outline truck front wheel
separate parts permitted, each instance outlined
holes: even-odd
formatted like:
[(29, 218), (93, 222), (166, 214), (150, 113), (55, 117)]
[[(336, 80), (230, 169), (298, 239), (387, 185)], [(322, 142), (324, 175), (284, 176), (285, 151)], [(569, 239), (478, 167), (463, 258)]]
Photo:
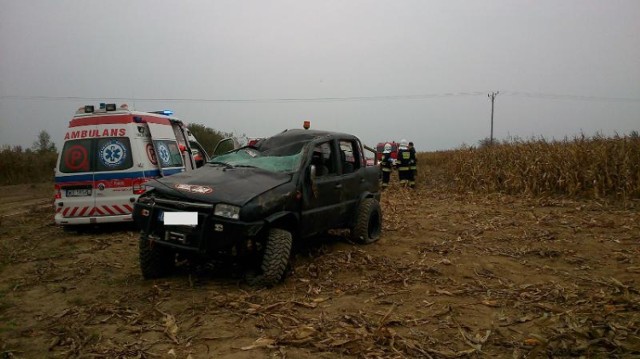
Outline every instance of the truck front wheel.
[(145, 279), (152, 279), (164, 277), (168, 275), (173, 271), (175, 264), (175, 253), (167, 248), (163, 246), (153, 243), (144, 237), (141, 237), (139, 241), (139, 261), (142, 274)]
[(291, 253), (293, 239), (291, 232), (283, 229), (273, 228), (269, 230), (266, 241), (261, 264), (261, 274), (250, 280), (250, 285), (261, 286), (271, 286), (280, 282), (284, 275), (288, 265)]

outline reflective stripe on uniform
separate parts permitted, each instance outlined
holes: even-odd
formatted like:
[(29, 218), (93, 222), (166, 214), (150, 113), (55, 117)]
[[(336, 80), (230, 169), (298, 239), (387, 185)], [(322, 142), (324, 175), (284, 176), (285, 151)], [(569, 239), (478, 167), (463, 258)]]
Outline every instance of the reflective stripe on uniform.
[(409, 169), (409, 167), (399, 167), (398, 170), (401, 171), (408, 171)]

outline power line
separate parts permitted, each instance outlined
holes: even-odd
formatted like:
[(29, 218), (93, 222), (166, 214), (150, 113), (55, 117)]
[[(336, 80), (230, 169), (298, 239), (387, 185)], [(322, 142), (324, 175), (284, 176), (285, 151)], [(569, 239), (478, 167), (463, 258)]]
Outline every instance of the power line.
[(90, 100), (94, 101), (121, 100), (150, 101), (177, 102), (186, 102), (241, 103), (275, 103), (298, 102), (330, 102), (353, 101), (378, 101), (401, 100), (415, 100), (435, 98), (471, 96), (479, 96), (485, 94), (482, 92), (456, 92), (454, 93), (426, 94), (418, 95), (395, 95), (373, 96), (335, 97), (288, 98), (270, 98), (262, 99), (258, 98), (240, 99), (223, 99), (201, 98), (138, 98), (116, 97), (99, 97), (63, 96), (36, 96), (16, 95), (0, 96), (0, 99), (29, 100)]
[[(114, 101), (118, 100), (131, 101), (170, 102), (201, 103), (284, 103), (307, 102), (338, 102), (361, 101), (386, 101), (409, 100), (417, 100), (454, 97), (465, 97), (482, 96), (487, 93), (480, 91), (478, 92), (455, 92), (428, 94), (408, 95), (353, 96), (343, 97), (320, 97), (298, 98), (240, 98), (236, 99), (214, 98), (144, 98), (122, 97), (94, 97), (72, 96), (51, 96), (29, 95), (8, 95), (0, 96), (0, 99), (13, 100), (34, 100), (57, 101), (79, 100), (88, 101)], [(631, 103), (640, 102), (640, 98), (603, 97), (597, 96), (562, 94), (547, 93), (520, 91), (502, 91), (501, 94), (513, 97), (521, 97), (551, 100), (576, 101), (599, 102), (626, 102)]]
[(632, 98), (610, 97), (593, 96), (579, 95), (559, 94), (547, 93), (531, 92), (521, 91), (503, 91), (502, 94), (506, 96), (521, 97), (535, 98), (551, 100), (563, 100), (578, 101), (601, 102), (640, 102), (640, 98)]

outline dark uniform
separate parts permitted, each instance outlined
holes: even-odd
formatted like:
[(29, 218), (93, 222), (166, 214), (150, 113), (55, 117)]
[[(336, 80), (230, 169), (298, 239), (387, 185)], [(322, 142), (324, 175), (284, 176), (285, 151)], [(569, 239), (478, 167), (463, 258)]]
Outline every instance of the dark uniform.
[(406, 145), (402, 143), (398, 151), (398, 172), (401, 185), (402, 184), (407, 184), (411, 187), (415, 187), (415, 181), (413, 173), (411, 167), (415, 162), (415, 150), (411, 151)]
[(380, 164), (382, 173), (382, 187), (387, 187), (389, 184), (393, 163), (393, 159), (390, 152), (385, 147), (385, 151), (383, 152)]
[(410, 165), (411, 172), (412, 170), (414, 182), (417, 177), (417, 160), (416, 153), (413, 142), (409, 142), (409, 148), (410, 152), (412, 152), (411, 156), (413, 157), (413, 161)]

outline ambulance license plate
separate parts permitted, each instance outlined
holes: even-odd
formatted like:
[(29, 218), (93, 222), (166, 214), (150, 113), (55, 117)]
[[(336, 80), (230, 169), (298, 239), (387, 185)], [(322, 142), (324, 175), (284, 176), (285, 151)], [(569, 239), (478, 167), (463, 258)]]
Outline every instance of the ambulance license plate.
[(66, 192), (66, 196), (69, 197), (78, 197), (91, 196), (93, 190), (89, 189), (67, 189)]

